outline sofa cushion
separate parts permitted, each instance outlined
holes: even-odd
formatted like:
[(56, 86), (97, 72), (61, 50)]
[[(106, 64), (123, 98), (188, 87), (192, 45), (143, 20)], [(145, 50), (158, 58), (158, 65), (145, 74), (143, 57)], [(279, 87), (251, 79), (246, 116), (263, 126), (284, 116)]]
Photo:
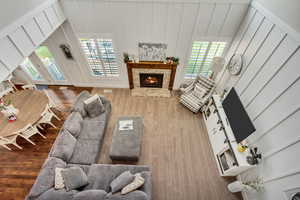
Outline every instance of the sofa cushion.
[(69, 163), (82, 164), (90, 164), (95, 163), (98, 157), (100, 145), (100, 141), (98, 140), (79, 139), (78, 139), (75, 146), (73, 154), (70, 160), (69, 159)]
[(137, 191), (139, 190), (135, 191), (129, 193), (125, 195), (119, 194), (119, 193), (111, 195), (112, 196), (108, 196), (107, 200), (148, 200), (148, 197), (146, 193), (142, 191)]
[(93, 117), (92, 118), (97, 116), (104, 112), (105, 112), (105, 108), (99, 96), (97, 94), (89, 98), (84, 101), (84, 106), (87, 113), (89, 117)]
[(84, 101), (90, 97), (90, 93), (88, 91), (84, 91), (80, 93), (77, 98), (74, 104), (72, 111), (79, 112), (82, 116), (83, 118), (87, 116), (87, 114), (84, 108)]
[(73, 153), (77, 140), (66, 130), (62, 130), (62, 131), (58, 136), (54, 144), (50, 153), (50, 156), (59, 158), (67, 162), (71, 159)]
[(106, 191), (102, 190), (88, 190), (80, 192), (75, 195), (73, 200), (105, 200), (107, 195)]
[(74, 190), (70, 191), (66, 191), (65, 189), (60, 190), (56, 190), (53, 188), (52, 188), (41, 195), (37, 200), (72, 200), (74, 196), (74, 195), (78, 192)]
[(68, 117), (64, 123), (64, 129), (68, 130), (76, 139), (78, 137), (81, 131), (83, 119), (80, 113), (78, 112), (72, 112)]
[(66, 186), (66, 191), (70, 191), (74, 189), (77, 189), (88, 184), (88, 180), (86, 175), (84, 171), (79, 167), (70, 167), (72, 168), (67, 168), (61, 171), (64, 182), (65, 188)]
[(27, 200), (35, 199), (43, 193), (50, 189), (54, 187), (55, 173), (55, 168), (59, 167), (60, 168), (64, 168), (66, 167), (66, 163), (62, 160), (58, 158), (52, 157), (48, 157), (44, 164), (43, 165), (41, 170), (27, 198), (29, 199)]
[(134, 180), (134, 176), (130, 171), (126, 171), (122, 173), (110, 183), (111, 192), (114, 193), (119, 191), (124, 187), (130, 183)]
[(106, 125), (106, 123), (102, 121), (94, 121), (84, 120), (82, 125), (82, 129), (81, 133), (78, 138), (79, 139), (87, 139), (94, 140), (92, 139), (98, 140), (102, 140), (104, 133)]
[(116, 165), (96, 164), (92, 164), (89, 170), (88, 176), (89, 184), (84, 188), (87, 189), (99, 189), (107, 191), (111, 190), (110, 189), (110, 183), (118, 176), (123, 172), (128, 171), (128, 170), (133, 174), (140, 172), (147, 171), (150, 169), (146, 166), (123, 165)]

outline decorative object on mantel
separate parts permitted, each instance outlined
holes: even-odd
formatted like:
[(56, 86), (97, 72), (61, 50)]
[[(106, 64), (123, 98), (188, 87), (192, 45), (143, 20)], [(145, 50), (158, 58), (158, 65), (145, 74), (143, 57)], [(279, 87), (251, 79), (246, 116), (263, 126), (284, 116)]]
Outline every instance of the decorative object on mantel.
[(129, 54), (125, 52), (124, 51), (123, 56), (124, 63), (126, 63), (130, 62), (129, 55)]
[(253, 180), (249, 181), (237, 181), (233, 182), (228, 185), (228, 190), (233, 193), (238, 192), (243, 192), (241, 191), (248, 192), (259, 192), (263, 191), (264, 188), (263, 179), (259, 177), (258, 177)]
[(173, 63), (178, 65), (179, 63), (179, 58), (177, 57), (166, 57), (166, 60), (167, 64), (173, 64)]
[(166, 54), (167, 44), (157, 43), (144, 43), (140, 42), (138, 45), (139, 49), (139, 60), (142, 61), (159, 61), (163, 62), (166, 58)]
[(12, 105), (10, 100), (5, 101), (5, 103), (1, 98), (0, 100), (0, 110), (2, 114), (6, 117), (7, 117), (8, 121), (10, 121), (11, 122), (16, 120), (16, 117), (19, 112), (19, 110), (17, 109)]

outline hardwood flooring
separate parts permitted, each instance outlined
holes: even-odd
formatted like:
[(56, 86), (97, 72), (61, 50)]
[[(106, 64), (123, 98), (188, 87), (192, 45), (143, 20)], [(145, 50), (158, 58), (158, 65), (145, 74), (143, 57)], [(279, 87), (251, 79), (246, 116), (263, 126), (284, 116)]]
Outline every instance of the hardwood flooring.
[[(104, 95), (112, 101), (112, 113), (105, 136), (98, 163), (111, 163), (108, 154), (112, 136), (112, 131), (118, 117), (127, 115), (144, 117), (144, 131), (140, 161), (136, 164), (151, 165), (153, 176), (153, 200), (237, 200), (241, 199), (240, 194), (234, 195), (227, 191), (226, 185), (233, 179), (225, 179), (219, 176), (207, 135), (204, 122), (202, 120), (200, 115), (195, 115), (190, 112), (179, 104), (177, 97), (167, 98), (159, 98), (131, 97), (129, 89), (113, 89), (111, 93), (104, 93), (103, 89), (77, 88), (60, 89), (56, 87), (50, 87), (49, 94), (61, 105), (57, 108), (62, 112), (57, 112), (61, 118), (65, 118), (77, 94), (84, 89)], [(46, 132), (47, 139), (43, 139), (37, 136), (33, 139), (38, 145), (34, 146), (22, 140), (17, 141), (25, 149), (10, 152), (2, 148), (0, 150), (0, 199), (11, 200), (23, 199), (30, 189), (57, 135), (58, 130), (49, 128)], [(60, 128), (63, 122), (55, 122)]]

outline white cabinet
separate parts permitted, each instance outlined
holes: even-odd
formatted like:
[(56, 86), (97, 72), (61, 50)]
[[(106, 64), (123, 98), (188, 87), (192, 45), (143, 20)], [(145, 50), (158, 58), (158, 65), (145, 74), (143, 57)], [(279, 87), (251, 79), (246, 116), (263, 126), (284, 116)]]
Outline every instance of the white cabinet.
[(219, 172), (221, 176), (235, 176), (255, 166), (247, 164), (247, 156), (250, 156), (248, 151), (241, 153), (237, 150), (238, 145), (233, 134), (230, 124), (227, 123), (227, 118), (222, 106), (220, 99), (218, 95), (213, 95), (207, 108), (203, 114), (203, 117), (206, 125), (209, 138), (212, 147)]

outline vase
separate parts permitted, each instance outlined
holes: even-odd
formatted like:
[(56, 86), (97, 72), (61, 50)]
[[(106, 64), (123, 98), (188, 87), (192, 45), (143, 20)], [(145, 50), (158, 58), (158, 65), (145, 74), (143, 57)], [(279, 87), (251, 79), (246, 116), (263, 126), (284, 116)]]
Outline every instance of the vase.
[(229, 184), (228, 183), (228, 187), (227, 185), (229, 191), (233, 193), (240, 192), (245, 190), (245, 186), (247, 185), (245, 185), (240, 181), (237, 181), (233, 182)]

